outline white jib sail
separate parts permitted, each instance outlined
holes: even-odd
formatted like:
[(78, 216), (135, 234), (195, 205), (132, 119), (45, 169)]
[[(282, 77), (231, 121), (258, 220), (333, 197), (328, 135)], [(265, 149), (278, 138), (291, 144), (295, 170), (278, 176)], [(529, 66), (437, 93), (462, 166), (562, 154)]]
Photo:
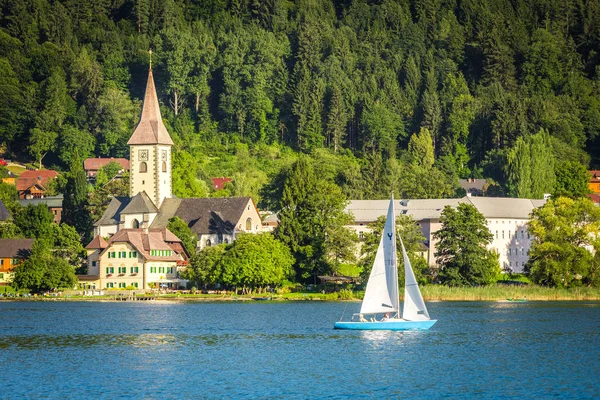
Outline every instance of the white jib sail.
[(399, 311), (398, 281), (395, 233), (395, 216), (392, 196), (388, 212), (385, 225), (367, 285), (360, 312), (364, 314), (395, 312)]
[(401, 237), (400, 239), (404, 261), (405, 279), (405, 287), (403, 311), (402, 318), (406, 320), (429, 320), (430, 318), (424, 301), (420, 291), (409, 259), (406, 252)]

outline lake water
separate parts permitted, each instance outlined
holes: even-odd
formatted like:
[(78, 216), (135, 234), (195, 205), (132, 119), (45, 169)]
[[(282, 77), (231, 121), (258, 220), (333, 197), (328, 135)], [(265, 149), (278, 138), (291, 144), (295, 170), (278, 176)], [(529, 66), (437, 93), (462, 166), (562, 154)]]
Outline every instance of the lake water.
[(530, 302), (526, 303), (476, 302), (440, 302), (428, 304), (430, 314), (439, 321), (431, 330), (423, 332), (397, 332), (338, 331), (331, 328), (343, 312), (348, 317), (360, 307), (359, 303), (308, 301), (304, 302), (196, 303), (147, 302), (125, 303), (73, 302), (0, 302), (1, 327), (0, 342), (0, 398), (136, 398), (153, 399), (176, 398), (283, 398), (287, 399), (320, 398), (336, 399), (341, 398), (543, 398), (596, 399), (600, 397), (600, 302)]

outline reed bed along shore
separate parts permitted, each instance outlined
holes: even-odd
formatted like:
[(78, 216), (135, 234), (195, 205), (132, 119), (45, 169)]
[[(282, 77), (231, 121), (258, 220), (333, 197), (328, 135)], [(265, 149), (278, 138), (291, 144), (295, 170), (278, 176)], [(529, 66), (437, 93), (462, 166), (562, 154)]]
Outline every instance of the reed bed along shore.
[[(518, 286), (495, 285), (476, 287), (451, 287), (440, 285), (427, 285), (421, 286), (421, 291), (425, 301), (505, 301), (509, 299), (536, 301), (600, 301), (600, 288), (589, 288), (585, 287), (571, 288), (549, 288), (528, 284), (530, 285)], [(340, 291), (327, 293), (317, 292), (308, 292), (277, 294), (266, 297), (257, 297), (258, 295), (236, 295), (232, 293), (215, 295), (199, 294), (185, 294), (177, 293), (152, 295), (137, 293), (135, 301), (149, 300), (170, 301), (198, 301), (203, 302), (268, 300), (273, 301), (309, 301), (313, 300), (336, 301), (344, 300), (359, 301), (363, 298), (364, 292), (345, 289)], [(78, 292), (74, 292), (55, 297), (0, 297), (0, 301), (134, 301), (132, 297), (119, 295), (109, 292), (102, 296), (82, 296)], [(399, 296), (404, 297), (402, 287)]]
[(498, 285), (475, 287), (451, 287), (440, 285), (427, 285), (421, 287), (422, 295), (426, 301), (431, 301), (435, 300), (444, 301), (494, 301), (510, 299), (524, 299), (538, 301), (571, 300), (579, 301), (584, 300), (600, 300), (600, 288), (576, 287), (578, 288), (550, 288), (533, 285), (517, 286), (508, 286)]

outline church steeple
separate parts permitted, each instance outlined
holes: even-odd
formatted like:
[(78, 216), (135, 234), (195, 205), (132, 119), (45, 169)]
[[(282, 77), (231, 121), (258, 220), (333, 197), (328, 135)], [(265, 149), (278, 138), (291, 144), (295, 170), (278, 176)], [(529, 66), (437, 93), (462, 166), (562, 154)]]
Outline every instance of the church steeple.
[(128, 142), (129, 145), (150, 144), (160, 144), (173, 145), (173, 142), (162, 120), (152, 72), (150, 68), (148, 76), (147, 84), (140, 121)]
[(140, 120), (128, 142), (130, 149), (130, 197), (134, 196), (144, 191), (159, 209), (164, 199), (172, 197), (171, 180), (171, 148), (173, 142), (162, 120), (152, 72), (150, 68), (148, 78)]

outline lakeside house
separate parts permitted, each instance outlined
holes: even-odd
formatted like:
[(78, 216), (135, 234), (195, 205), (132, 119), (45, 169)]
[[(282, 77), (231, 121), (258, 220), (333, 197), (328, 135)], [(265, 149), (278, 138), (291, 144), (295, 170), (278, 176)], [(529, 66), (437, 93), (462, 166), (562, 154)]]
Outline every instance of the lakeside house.
[[(458, 199), (422, 199), (396, 200), (396, 211), (397, 215), (403, 214), (411, 216), (420, 228), (425, 240), (424, 245), (428, 249), (422, 253), (430, 266), (435, 266), (435, 256), (437, 240), (432, 235), (441, 228), (440, 216), (445, 206), (457, 207), (461, 203), (471, 204), (486, 218), (488, 228), (493, 236), (493, 241), (488, 247), (498, 252), (500, 265), (503, 271), (523, 272), (523, 268), (529, 259), (528, 253), (532, 240), (527, 229), (527, 224), (533, 209), (542, 206), (546, 200), (465, 196)], [(375, 221), (379, 216), (385, 216), (390, 200), (351, 200), (345, 210), (354, 216), (354, 224), (347, 226), (356, 232), (361, 240), (365, 233), (370, 231), (368, 224)]]
[(181, 279), (179, 274), (182, 267), (186, 266), (189, 255), (184, 248), (180, 239), (171, 232), (166, 229), (122, 229), (107, 241), (100, 236), (96, 236), (86, 247), (88, 258), (88, 275), (79, 279), (81, 289), (97, 289), (112, 288), (129, 289), (174, 288), (185, 287), (186, 281)]
[(16, 266), (30, 255), (34, 240), (35, 239), (0, 239), (0, 286), (7, 286), (12, 279), (12, 270)]

